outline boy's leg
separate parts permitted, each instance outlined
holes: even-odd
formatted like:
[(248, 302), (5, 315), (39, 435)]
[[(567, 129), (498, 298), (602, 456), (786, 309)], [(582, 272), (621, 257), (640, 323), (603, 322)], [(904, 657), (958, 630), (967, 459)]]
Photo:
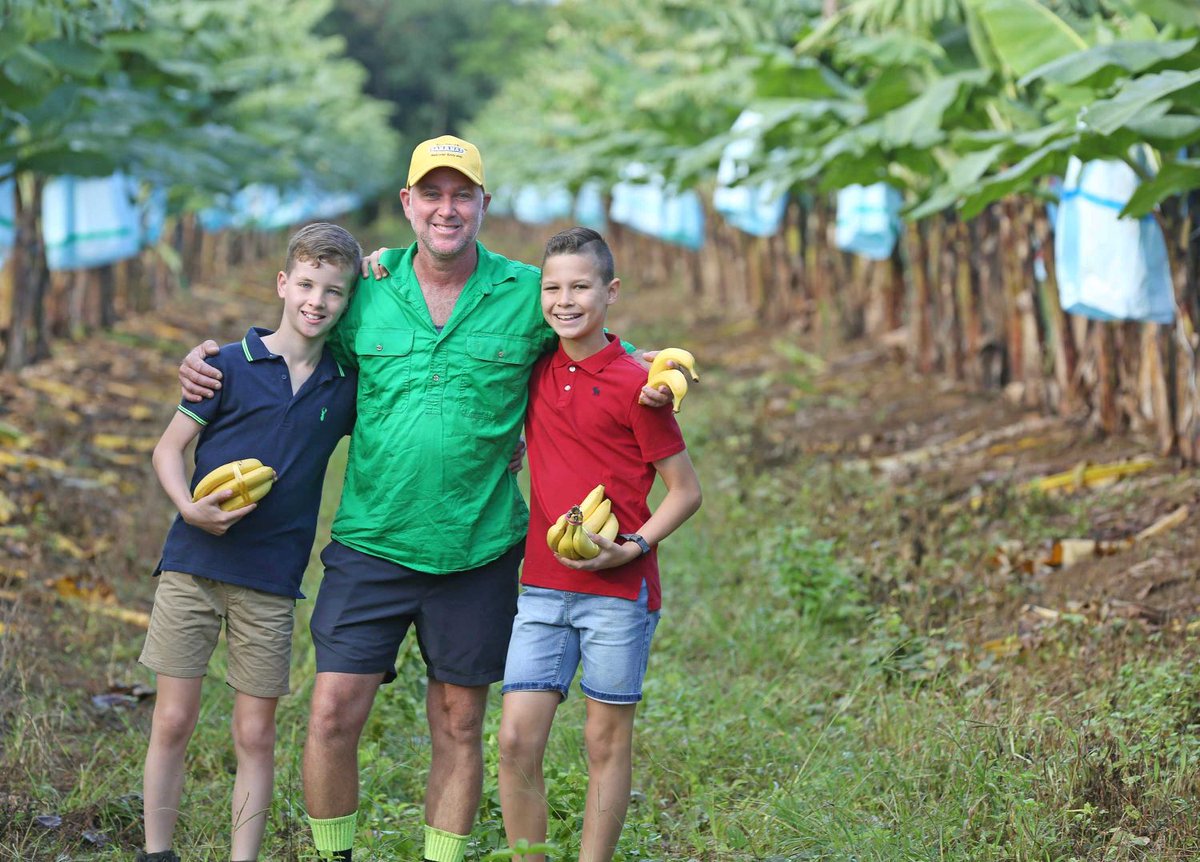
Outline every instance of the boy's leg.
[(194, 730), (199, 712), (202, 677), (188, 678), (171, 677), (160, 673), (157, 677), (157, 692), (152, 720), (150, 740), (145, 761), (143, 785), (145, 833), (145, 848), (150, 854), (171, 849), (173, 833), (177, 822), (184, 778), (184, 762), (187, 745)]
[(278, 699), (253, 696), (242, 692), (236, 692), (233, 714), (233, 737), (237, 760), (237, 769), (232, 798), (232, 830), (231, 859), (236, 860), (254, 860), (258, 856), (272, 799), (274, 772), (274, 753), (276, 734), (275, 716)]
[[(512, 691), (504, 694), (499, 735), (499, 792), (507, 841), (511, 847), (521, 838), (533, 843), (543, 843), (547, 836), (547, 807), (543, 769), (544, 752), (556, 710), (561, 700), (560, 692), (554, 691)], [(544, 862), (543, 853), (513, 857), (518, 862)]]
[(589, 767), (587, 798), (579, 862), (611, 862), (625, 819), (631, 788), (631, 750), (636, 703), (611, 704), (588, 698), (585, 737)]

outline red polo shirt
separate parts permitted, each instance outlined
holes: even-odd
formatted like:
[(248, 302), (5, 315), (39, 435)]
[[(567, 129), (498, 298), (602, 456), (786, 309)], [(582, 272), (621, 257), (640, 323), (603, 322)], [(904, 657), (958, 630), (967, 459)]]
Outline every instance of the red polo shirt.
[(619, 340), (610, 334), (608, 347), (577, 363), (560, 348), (540, 359), (532, 370), (526, 429), (531, 482), (530, 521), (521, 582), (527, 585), (636, 600), (643, 580), (648, 584), (649, 610), (658, 610), (662, 603), (656, 549), (624, 566), (596, 572), (576, 571), (557, 562), (545, 541), (550, 524), (602, 482), (623, 533), (638, 531), (651, 514), (646, 501), (656, 475), (653, 463), (685, 450), (685, 443), (671, 408), (647, 408), (636, 403), (648, 375), (644, 365), (626, 354)]

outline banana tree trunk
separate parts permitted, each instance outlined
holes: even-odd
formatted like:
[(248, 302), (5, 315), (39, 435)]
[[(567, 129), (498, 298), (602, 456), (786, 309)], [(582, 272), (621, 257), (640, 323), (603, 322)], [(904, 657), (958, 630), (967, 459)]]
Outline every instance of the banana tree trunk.
[[(13, 286), (11, 300), (10, 324), (4, 362), (4, 370), (15, 371), (34, 361), (50, 356), (44, 309), (44, 301), (49, 279), (49, 274), (41, 228), (41, 212), (44, 181), (39, 175), (18, 178), (14, 185), (15, 232), (13, 246)], [(29, 338), (32, 328), (34, 341), (31, 349)]]

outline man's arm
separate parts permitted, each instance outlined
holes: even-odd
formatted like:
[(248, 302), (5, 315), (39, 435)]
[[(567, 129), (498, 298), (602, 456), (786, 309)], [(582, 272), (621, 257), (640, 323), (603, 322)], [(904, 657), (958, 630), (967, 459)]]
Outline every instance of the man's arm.
[(196, 502), (192, 501), (187, 479), (185, 453), (188, 446), (201, 430), (201, 425), (177, 411), (153, 451), (152, 462), (160, 483), (186, 522), (213, 535), (222, 536), (230, 527), (256, 508), (255, 504), (227, 512), (219, 508), (221, 503), (233, 496), (234, 490), (228, 489), (214, 492)]
[(178, 374), (183, 400), (190, 402), (199, 402), (206, 398), (212, 398), (221, 386), (222, 373), (206, 362), (204, 358), (218, 354), (220, 347), (215, 341), (208, 339), (188, 352), (180, 366)]

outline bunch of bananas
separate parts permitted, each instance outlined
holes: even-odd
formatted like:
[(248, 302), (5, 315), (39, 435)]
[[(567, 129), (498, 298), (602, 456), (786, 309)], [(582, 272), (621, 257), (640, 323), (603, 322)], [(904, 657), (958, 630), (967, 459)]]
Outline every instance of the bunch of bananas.
[[(674, 412), (679, 412), (681, 403), (688, 390), (688, 375), (694, 381), (698, 382), (699, 378), (694, 369), (695, 359), (689, 351), (679, 348), (667, 348), (659, 351), (652, 362), (648, 375), (647, 385), (656, 388), (661, 385), (667, 385), (673, 394), (674, 404)], [(670, 361), (674, 361), (679, 368), (670, 368), (666, 365)], [(687, 377), (680, 369), (686, 369)]]
[(275, 472), (270, 466), (264, 466), (258, 459), (242, 459), (221, 466), (208, 473), (197, 485), (193, 493), (193, 503), (219, 490), (232, 489), (235, 493), (231, 497), (219, 504), (222, 511), (231, 511), (257, 502), (269, 492), (274, 482)]
[(592, 490), (579, 505), (573, 507), (558, 518), (547, 533), (547, 542), (550, 548), (561, 556), (574, 560), (591, 559), (599, 554), (601, 548), (588, 536), (588, 531), (603, 536), (612, 542), (619, 532), (618, 520), (611, 509), (611, 501), (605, 497), (603, 483)]

